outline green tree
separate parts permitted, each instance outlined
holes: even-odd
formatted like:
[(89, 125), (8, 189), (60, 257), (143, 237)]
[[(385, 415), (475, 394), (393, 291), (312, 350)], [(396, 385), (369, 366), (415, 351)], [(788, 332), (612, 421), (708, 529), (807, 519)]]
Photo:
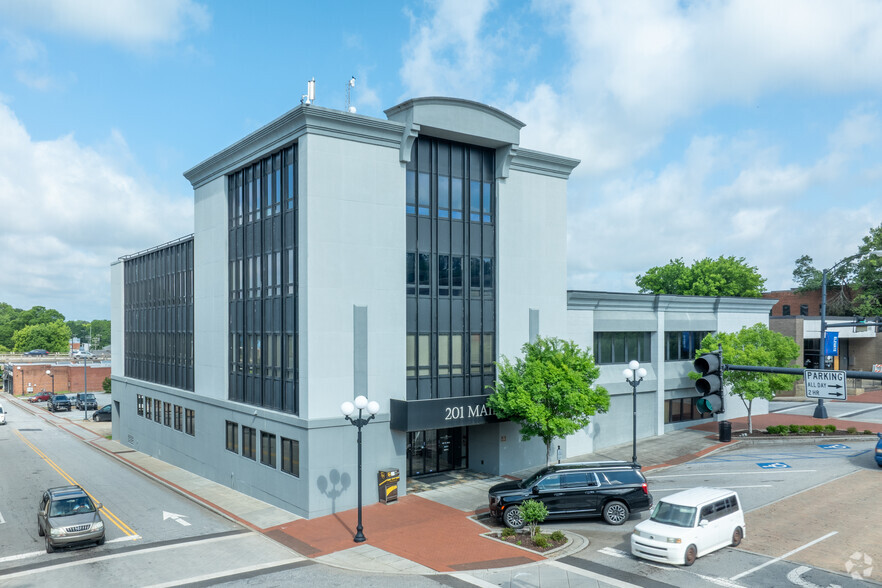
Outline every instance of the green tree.
[(645, 274), (637, 276), (636, 283), (641, 293), (710, 296), (752, 297), (757, 298), (762, 296), (766, 279), (759, 274), (757, 267), (748, 265), (744, 258), (728, 257), (721, 256), (716, 259), (706, 258), (696, 261), (690, 266), (686, 266), (681, 258), (671, 260), (667, 265), (650, 268)]
[(871, 251), (882, 251), (882, 225), (870, 230), (869, 234), (863, 238), (863, 243), (857, 252), (864, 255), (857, 260), (856, 266), (855, 283), (858, 294), (855, 300), (856, 313), (863, 316), (877, 316), (882, 315), (882, 257), (875, 255), (865, 255)]
[(524, 358), (517, 358), (514, 363), (505, 357), (497, 363), (498, 377), (494, 392), (488, 399), (487, 404), (497, 416), (511, 420), (521, 425), (520, 433), (524, 442), (537, 435), (546, 444), (546, 463), (550, 458), (552, 440), (572, 434), (586, 426), (594, 414), (609, 410), (609, 393), (601, 386), (591, 387), (601, 373), (591, 354), (574, 343), (556, 338), (540, 338), (534, 343), (526, 343), (522, 348)]
[(49, 323), (30, 325), (19, 330), (13, 335), (14, 351), (23, 352), (33, 349), (45, 349), (51, 352), (60, 353), (67, 352), (69, 348), (70, 330), (62, 319)]
[(112, 383), (110, 378), (106, 376), (102, 383), (102, 388), (104, 392), (110, 394), (112, 391)]
[[(696, 351), (696, 357), (717, 350), (721, 344), (724, 364), (755, 366), (780, 367), (792, 367), (792, 362), (798, 358), (800, 353), (799, 347), (793, 339), (770, 330), (760, 322), (750, 327), (745, 327), (736, 333), (715, 333), (707, 335), (701, 342), (701, 349)], [(729, 393), (739, 397), (743, 402), (748, 414), (748, 430), (752, 433), (752, 401), (758, 398), (772, 400), (776, 392), (791, 389), (800, 376), (757, 372), (726, 371), (724, 378)], [(691, 372), (689, 377), (696, 379), (700, 376), (695, 372)]]
[[(827, 281), (827, 305), (826, 314), (832, 316), (850, 316), (856, 313), (852, 298), (853, 290), (849, 283), (853, 281), (857, 268), (857, 263), (853, 260), (836, 263), (832, 272), (828, 272)], [(797, 285), (797, 292), (815, 291), (821, 288), (823, 279), (823, 271), (814, 267), (812, 258), (806, 254), (796, 260), (793, 276), (794, 281)]]
[(530, 529), (530, 534), (531, 538), (535, 538), (540, 528), (540, 524), (548, 517), (548, 511), (546, 506), (543, 502), (530, 499), (523, 501), (519, 508), (525, 523), (527, 523)]

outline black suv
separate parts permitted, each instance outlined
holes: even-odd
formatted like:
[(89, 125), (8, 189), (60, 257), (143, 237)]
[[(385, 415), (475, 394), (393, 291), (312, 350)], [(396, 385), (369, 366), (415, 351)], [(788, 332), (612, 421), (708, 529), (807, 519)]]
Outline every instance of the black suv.
[(75, 405), (77, 409), (82, 410), (93, 410), (97, 409), (97, 401), (95, 395), (91, 393), (77, 393), (76, 398)]
[(60, 410), (64, 410), (71, 411), (71, 403), (69, 399), (66, 395), (55, 395), (50, 398), (48, 402), (47, 407), (50, 412), (56, 412)]
[(501, 520), (509, 527), (516, 529), (523, 527), (525, 522), (518, 506), (528, 498), (545, 503), (549, 517), (570, 517), (601, 516), (610, 525), (622, 525), (632, 513), (651, 509), (652, 498), (639, 465), (628, 462), (592, 462), (559, 464), (546, 467), (524, 480), (500, 483), (489, 488), (489, 504), (491, 515)]

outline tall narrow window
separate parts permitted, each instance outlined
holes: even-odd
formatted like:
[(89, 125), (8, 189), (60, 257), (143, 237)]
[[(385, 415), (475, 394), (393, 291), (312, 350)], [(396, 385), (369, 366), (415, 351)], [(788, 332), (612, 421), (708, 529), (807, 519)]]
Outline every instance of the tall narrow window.
[(282, 463), (282, 471), (291, 475), (299, 477), (300, 454), (299, 449), (299, 441), (281, 437)]
[(276, 435), (261, 430), (261, 463), (276, 469)]
[(226, 421), (226, 450), (238, 454), (238, 424), (230, 421)]

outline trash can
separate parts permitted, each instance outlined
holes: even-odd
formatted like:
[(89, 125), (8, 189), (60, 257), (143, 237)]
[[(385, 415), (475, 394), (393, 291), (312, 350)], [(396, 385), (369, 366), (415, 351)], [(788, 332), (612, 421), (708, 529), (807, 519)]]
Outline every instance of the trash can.
[(724, 420), (719, 422), (719, 442), (731, 442), (731, 422)]
[(397, 501), (398, 493), (399, 471), (396, 469), (386, 469), (378, 471), (379, 502), (386, 504)]

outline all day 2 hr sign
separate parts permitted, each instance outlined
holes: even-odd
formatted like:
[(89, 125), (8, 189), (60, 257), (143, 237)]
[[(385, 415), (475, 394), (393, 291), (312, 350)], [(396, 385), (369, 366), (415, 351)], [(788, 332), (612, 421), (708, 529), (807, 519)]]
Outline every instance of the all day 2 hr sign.
[(842, 370), (812, 370), (806, 369), (804, 372), (805, 389), (807, 398), (818, 398), (838, 400), (845, 400), (847, 397), (846, 380), (846, 372)]

